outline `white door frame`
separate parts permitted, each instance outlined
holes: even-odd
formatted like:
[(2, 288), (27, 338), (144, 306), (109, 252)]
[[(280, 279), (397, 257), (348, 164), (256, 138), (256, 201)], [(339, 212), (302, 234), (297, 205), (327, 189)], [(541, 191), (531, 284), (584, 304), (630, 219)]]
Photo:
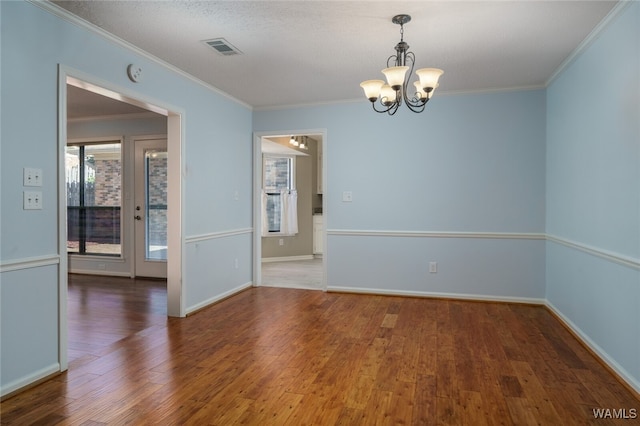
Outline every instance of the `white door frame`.
[[(133, 210), (133, 215), (127, 216), (133, 223), (133, 265), (134, 276), (166, 278), (166, 261), (149, 261), (141, 251), (141, 244), (146, 247), (146, 234), (140, 226), (143, 224), (132, 218), (134, 216), (143, 214), (145, 216), (144, 221), (145, 225), (148, 218), (146, 213)], [(136, 136), (132, 137), (134, 186), (133, 191), (133, 207), (143, 204), (138, 202), (143, 197), (146, 190), (145, 184), (146, 179), (140, 180), (141, 175), (146, 175), (146, 166), (139, 163), (143, 162), (144, 150), (150, 144), (167, 148), (167, 137), (163, 135), (158, 137), (150, 136)], [(146, 206), (146, 199), (144, 202)]]
[(165, 102), (152, 99), (131, 90), (63, 65), (59, 65), (58, 75), (58, 216), (59, 294), (59, 362), (61, 372), (68, 369), (67, 347), (68, 343), (67, 326), (68, 266), (66, 243), (67, 239), (66, 200), (65, 151), (67, 140), (67, 83), (78, 87), (167, 116), (167, 140), (169, 161), (168, 166), (168, 231), (169, 259), (167, 263), (167, 308), (169, 316), (186, 317), (184, 288), (182, 281), (184, 266), (183, 258), (184, 246), (184, 224), (182, 218), (182, 212), (184, 204), (184, 183), (182, 178), (184, 167), (184, 130), (182, 123), (185, 115), (184, 111)]
[[(254, 232), (253, 251), (253, 285), (258, 286), (262, 285), (261, 273), (262, 269), (262, 237), (261, 233), (262, 223), (261, 201), (262, 193), (262, 139), (265, 138), (283, 136), (321, 135), (323, 152), (322, 161), (322, 182), (323, 194), (327, 193), (327, 175), (326, 171), (327, 155), (327, 129), (309, 129), (307, 130), (291, 130), (259, 132), (254, 132), (253, 137), (253, 225)], [(324, 226), (322, 232), (322, 238), (324, 251), (322, 261), (323, 265), (322, 282), (321, 284), (323, 291), (327, 291), (327, 231), (326, 224), (327, 222), (326, 195), (323, 195), (323, 199), (322, 203)]]

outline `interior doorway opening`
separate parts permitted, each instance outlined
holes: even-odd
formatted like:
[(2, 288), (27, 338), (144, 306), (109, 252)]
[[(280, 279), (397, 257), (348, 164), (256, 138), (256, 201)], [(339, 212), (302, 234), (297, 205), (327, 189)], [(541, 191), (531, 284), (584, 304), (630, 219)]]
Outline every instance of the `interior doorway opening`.
[(267, 286), (322, 290), (326, 290), (326, 244), (325, 217), (326, 211), (324, 194), (325, 186), (325, 172), (326, 130), (296, 130), (289, 133), (261, 133), (254, 136), (254, 225), (255, 232), (254, 249), (254, 284), (260, 286)]
[[(60, 262), (59, 276), (59, 356), (61, 371), (68, 369), (67, 303), (70, 263), (68, 252), (67, 171), (65, 160), (67, 156), (69, 100), (69, 92), (79, 89), (94, 97), (98, 95), (111, 102), (117, 102), (120, 107), (129, 108), (128, 114), (151, 113), (162, 116), (166, 123), (166, 133), (160, 136), (166, 139), (166, 155), (168, 159), (166, 170), (167, 187), (166, 214), (167, 221), (166, 262), (166, 311), (169, 316), (185, 317), (185, 313), (182, 280), (182, 219), (181, 215), (182, 185), (181, 177), (183, 144), (182, 113), (179, 109), (161, 106), (156, 102), (148, 102), (144, 97), (121, 88), (110, 87), (109, 83), (99, 81), (79, 71), (70, 69), (61, 65), (59, 69), (58, 92), (58, 151), (59, 155), (58, 168), (58, 202), (59, 214), (58, 226)], [(134, 220), (134, 207), (131, 190), (123, 190), (121, 212), (117, 215), (112, 205), (111, 218), (118, 216), (120, 221)], [(123, 245), (120, 254), (111, 253), (111, 258), (104, 256), (91, 256), (96, 274), (106, 269), (107, 259), (115, 263), (122, 262), (122, 252), (127, 249)], [(124, 236), (130, 229), (122, 226), (120, 230), (111, 233), (112, 242), (123, 243)], [(135, 277), (135, 270), (117, 271), (111, 275)], [(129, 145), (130, 152), (119, 158), (133, 158), (133, 145)], [(90, 110), (91, 104), (74, 106)], [(132, 180), (122, 185), (132, 185), (133, 173), (126, 178)], [(98, 111), (105, 115), (105, 106), (99, 106)], [(115, 221), (109, 222), (115, 227)], [(95, 157), (88, 157), (95, 161)]]

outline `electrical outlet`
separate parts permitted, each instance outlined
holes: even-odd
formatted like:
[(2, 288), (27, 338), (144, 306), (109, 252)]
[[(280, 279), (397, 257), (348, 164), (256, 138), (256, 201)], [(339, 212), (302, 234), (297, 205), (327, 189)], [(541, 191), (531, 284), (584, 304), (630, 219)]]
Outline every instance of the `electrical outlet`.
[(239, 263), (238, 258), (235, 258), (234, 265), (235, 269), (238, 269), (239, 267)]
[(438, 271), (438, 266), (437, 262), (429, 262), (429, 272), (432, 273), (437, 273)]
[(23, 191), (23, 210), (42, 210), (42, 192), (36, 191)]
[(342, 201), (345, 202), (352, 202), (353, 200), (352, 192), (350, 191), (344, 191), (342, 197)]
[(23, 186), (42, 186), (42, 169), (32, 168), (26, 168), (26, 166), (23, 170)]
[(284, 241), (281, 237), (281, 239), (279, 239), (279, 245), (282, 246), (284, 245)]

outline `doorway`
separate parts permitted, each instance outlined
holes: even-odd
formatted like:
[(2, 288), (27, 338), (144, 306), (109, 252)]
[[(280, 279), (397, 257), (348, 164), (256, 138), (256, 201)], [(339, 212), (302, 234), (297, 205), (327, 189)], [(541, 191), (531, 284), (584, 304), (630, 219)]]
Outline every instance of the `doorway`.
[(167, 278), (167, 250), (168, 246), (167, 233), (167, 168), (168, 160), (166, 139), (134, 139), (134, 179), (135, 183), (134, 198), (134, 251), (135, 277)]
[[(326, 175), (325, 171), (326, 130), (297, 130), (285, 133), (258, 133), (254, 135), (254, 285), (261, 286), (291, 287), (326, 291), (326, 232), (324, 224), (326, 212), (324, 194)], [(279, 195), (282, 191), (291, 193), (293, 189), (297, 196), (297, 231), (289, 235), (278, 228), (279, 220), (273, 218), (275, 206), (285, 206), (288, 197)], [(292, 173), (293, 176), (272, 176), (277, 168), (280, 173)], [(278, 182), (288, 182), (287, 188), (276, 188)], [(275, 167), (280, 163), (289, 165), (286, 167)], [(278, 196), (285, 197), (278, 203)]]
[[(59, 288), (59, 360), (61, 372), (68, 369), (67, 310), (69, 260), (67, 254), (67, 210), (65, 168), (65, 158), (68, 136), (68, 87), (78, 88), (116, 101), (164, 116), (166, 121), (166, 156), (171, 159), (166, 168), (167, 190), (166, 215), (167, 219), (166, 264), (166, 300), (168, 316), (185, 317), (182, 261), (182, 248), (183, 244), (182, 225), (182, 164), (184, 132), (182, 122), (184, 113), (180, 108), (160, 106), (157, 101), (150, 102), (140, 95), (122, 88), (109, 87), (110, 83), (99, 80), (82, 72), (59, 64), (58, 83), (58, 202), (58, 233), (60, 264), (58, 275)], [(124, 193), (126, 210), (121, 217), (133, 218), (134, 211), (131, 193)], [(102, 265), (97, 264), (94, 269), (99, 271)], [(132, 276), (133, 269), (124, 276)], [(80, 108), (89, 108), (81, 105)]]

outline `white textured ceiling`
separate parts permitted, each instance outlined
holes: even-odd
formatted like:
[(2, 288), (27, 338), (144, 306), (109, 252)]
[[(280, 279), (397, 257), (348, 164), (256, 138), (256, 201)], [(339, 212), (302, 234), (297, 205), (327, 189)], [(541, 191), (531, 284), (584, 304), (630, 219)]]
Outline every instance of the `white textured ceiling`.
[[(392, 16), (403, 13), (412, 15), (412, 21), (405, 25), (405, 39), (416, 56), (416, 67), (437, 67), (446, 71), (441, 78), (439, 92), (462, 92), (542, 86), (615, 5), (616, 1), (369, 1), (363, 2), (329, 1), (101, 1), (53, 1), (59, 6), (207, 83), (256, 108), (365, 99), (359, 84), (363, 80), (382, 77), (381, 71), (399, 39), (399, 27), (391, 22)], [(223, 37), (240, 50), (242, 55), (227, 57), (217, 54), (201, 40)]]

